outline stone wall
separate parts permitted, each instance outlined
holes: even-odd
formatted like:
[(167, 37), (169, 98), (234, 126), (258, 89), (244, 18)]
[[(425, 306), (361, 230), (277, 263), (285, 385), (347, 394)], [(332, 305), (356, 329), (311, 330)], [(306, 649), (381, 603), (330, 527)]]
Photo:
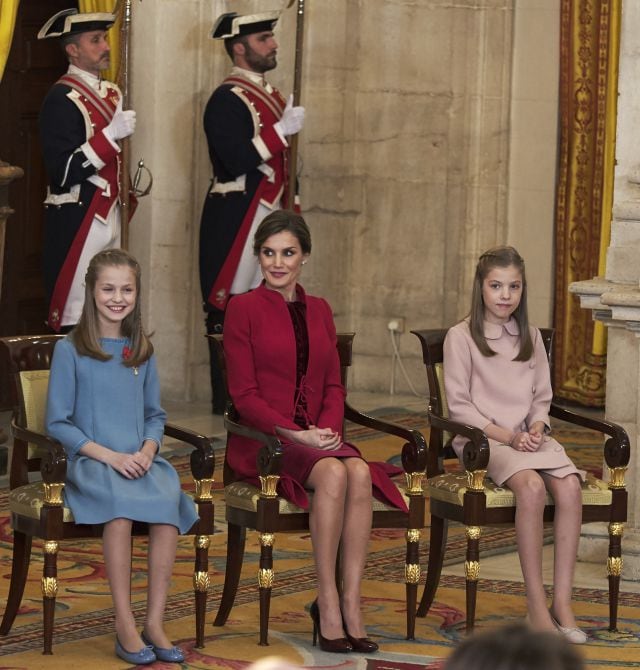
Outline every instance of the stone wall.
[[(557, 39), (559, 18), (554, 0), (471, 0), (453, 4), (446, 0), (307, 0), (303, 100), (307, 110), (306, 126), (300, 138), (302, 207), (313, 233), (314, 250), (303, 280), (308, 291), (326, 296), (334, 307), (338, 328), (357, 331), (351, 388), (378, 390), (389, 389), (392, 351), (387, 326), (390, 317), (405, 317), (407, 327), (398, 342), (410, 375), (423, 391), (425, 386), (417, 344), (408, 329), (449, 325), (466, 312), (475, 258), (487, 246), (508, 241), (518, 245), (529, 261), (533, 320), (547, 326), (552, 307), (553, 183), (555, 176), (555, 111), (557, 104)], [(147, 272), (145, 311), (156, 341), (165, 398), (209, 398), (208, 363), (197, 276), (197, 242), (200, 211), (210, 174), (201, 117), (207, 98), (230, 66), (222, 44), (207, 38), (216, 15), (224, 11), (264, 11), (264, 1), (157, 0), (135, 6), (133, 65), (134, 104), (141, 120), (133, 142), (133, 157), (143, 155), (155, 174), (154, 194), (141, 203), (132, 232), (132, 249), (141, 259)], [(269, 79), (286, 94), (292, 82), (295, 12), (290, 8), (275, 29), (280, 44), (279, 65)], [(397, 389), (407, 388), (398, 376)]]

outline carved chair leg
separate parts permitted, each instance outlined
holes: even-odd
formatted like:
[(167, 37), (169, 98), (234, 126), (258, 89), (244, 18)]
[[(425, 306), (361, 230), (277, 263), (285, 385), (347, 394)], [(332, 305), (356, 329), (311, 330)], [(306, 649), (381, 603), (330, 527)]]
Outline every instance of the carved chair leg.
[(44, 543), (44, 564), (42, 582), (43, 608), (44, 629), (43, 634), (43, 655), (52, 655), (52, 644), (54, 624), (54, 619), (56, 599), (58, 587), (57, 574), (57, 564), (58, 542), (54, 540), (46, 540)]
[(426, 582), (420, 604), (417, 610), (417, 616), (422, 617), (426, 616), (434, 600), (441, 575), (447, 540), (448, 525), (448, 521), (439, 517), (432, 515), (431, 520), (429, 549)]
[(622, 569), (621, 540), (623, 532), (623, 523), (609, 523), (609, 552), (607, 562), (607, 570), (609, 585), (609, 630), (613, 632), (617, 630), (617, 619), (619, 592), (620, 581)]
[(32, 537), (14, 530), (13, 545), (12, 566), (10, 583), (5, 610), (0, 628), (0, 635), (7, 635), (10, 631), (20, 606), (23, 595), (29, 568), (32, 541)]
[(260, 646), (268, 646), (268, 630), (271, 593), (274, 577), (272, 551), (275, 537), (273, 533), (260, 533), (260, 540), (261, 547), (260, 564), (258, 574), (260, 613)]
[(475, 620), (477, 585), (479, 574), (479, 540), (482, 529), (478, 526), (466, 526), (467, 544), (467, 552), (465, 564), (466, 590), (466, 604), (467, 616), (466, 629), (469, 633), (473, 631)]
[(206, 534), (204, 535), (197, 535), (194, 537), (195, 557), (195, 565), (193, 581), (195, 598), (196, 628), (196, 638), (195, 647), (200, 648), (204, 647), (204, 632), (208, 591), (210, 583), (208, 567), (208, 552), (210, 544), (210, 536)]
[(417, 592), (421, 571), (419, 557), (419, 546), (421, 533), (420, 529), (408, 529), (406, 532), (406, 540), (407, 544), (406, 549), (405, 570), (407, 626), (406, 639), (411, 640), (415, 639), (415, 627), (417, 596)]
[(214, 531), (214, 509), (212, 489), (214, 483), (213, 474), (213, 459), (208, 464), (206, 458), (202, 460), (202, 454), (194, 450), (191, 455), (191, 464), (195, 487), (195, 500), (197, 507), (199, 519), (194, 529), (195, 533), (194, 542), (195, 556), (193, 580), (195, 607), (195, 615), (196, 631), (195, 648), (204, 648), (206, 611), (207, 607), (208, 591), (210, 586), (209, 567), (209, 556), (210, 538)]
[(246, 528), (228, 522), (227, 553), (224, 587), (219, 608), (214, 622), (214, 626), (223, 626), (226, 622), (234, 603), (239, 582), (245, 549), (246, 533)]

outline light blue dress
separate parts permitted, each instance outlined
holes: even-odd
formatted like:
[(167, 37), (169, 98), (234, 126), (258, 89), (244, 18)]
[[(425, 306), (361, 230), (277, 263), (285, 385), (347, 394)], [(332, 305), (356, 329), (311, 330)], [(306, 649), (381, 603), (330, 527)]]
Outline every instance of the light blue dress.
[(46, 417), (46, 432), (62, 443), (68, 458), (65, 502), (72, 511), (77, 523), (103, 523), (116, 518), (125, 518), (137, 521), (175, 525), (184, 534), (198, 519), (194, 501), (182, 491), (177, 473), (171, 464), (157, 454), (149, 470), (143, 477), (129, 480), (108, 465), (78, 453), (83, 445), (91, 441), (119, 452), (133, 453), (139, 450), (145, 440), (150, 439), (161, 445), (166, 414), (160, 405), (160, 390), (154, 356), (136, 370), (122, 364), (122, 348), (129, 343), (126, 339), (100, 339), (101, 347), (113, 357), (106, 362), (77, 354), (70, 335), (56, 344), (51, 366)]

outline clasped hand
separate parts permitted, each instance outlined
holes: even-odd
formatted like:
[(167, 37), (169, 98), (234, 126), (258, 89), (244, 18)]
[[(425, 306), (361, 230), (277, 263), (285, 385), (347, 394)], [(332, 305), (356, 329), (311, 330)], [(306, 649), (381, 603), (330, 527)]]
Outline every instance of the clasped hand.
[(143, 451), (138, 451), (132, 454), (114, 452), (110, 464), (112, 468), (128, 479), (136, 479), (145, 475), (152, 465), (153, 459)]
[(533, 452), (537, 451), (541, 445), (543, 440), (543, 434), (536, 430), (528, 431), (524, 431), (516, 432), (509, 443), (512, 448), (518, 451)]
[(339, 449), (342, 443), (340, 435), (329, 428), (319, 428), (314, 425), (310, 425), (308, 429), (296, 433), (296, 441), (307, 446), (324, 450), (334, 450)]

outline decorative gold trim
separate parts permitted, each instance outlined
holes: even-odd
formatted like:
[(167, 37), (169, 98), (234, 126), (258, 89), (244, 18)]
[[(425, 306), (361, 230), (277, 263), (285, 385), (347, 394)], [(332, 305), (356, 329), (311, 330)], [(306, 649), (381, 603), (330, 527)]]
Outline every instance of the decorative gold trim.
[(467, 526), (465, 529), (466, 537), (471, 540), (477, 540), (481, 537), (482, 533), (482, 527), (476, 526)]
[(479, 577), (480, 565), (478, 561), (465, 561), (464, 567), (465, 571), (465, 576), (468, 581), (477, 581)]
[(279, 480), (279, 475), (269, 475), (265, 476), (258, 476), (261, 484), (261, 496), (267, 498), (274, 498), (277, 496), (276, 491), (277, 484)]
[(215, 479), (194, 479), (196, 491), (195, 492), (195, 498), (196, 502), (207, 502), (213, 499), (212, 489)]
[(618, 54), (620, 46), (620, 0), (599, 0), (593, 3), (582, 0), (560, 0), (560, 64), (558, 166), (556, 181), (555, 241), (556, 267), (554, 322), (556, 329), (554, 344), (554, 391), (557, 396), (591, 406), (604, 406), (606, 373), (606, 334), (604, 329), (568, 290), (572, 282), (604, 275), (612, 215), (613, 183), (615, 164), (615, 142)]
[(475, 471), (466, 471), (467, 481), (467, 488), (473, 491), (484, 491), (484, 479), (486, 475), (487, 470), (477, 470)]
[(210, 535), (196, 535), (194, 538), (194, 547), (197, 549), (208, 549), (210, 545)]
[(258, 574), (258, 582), (259, 588), (272, 588), (274, 580), (274, 571), (271, 569), (259, 569)]
[(622, 557), (607, 557), (607, 572), (608, 576), (618, 577), (622, 574), (623, 561)]
[(193, 587), (196, 592), (206, 592), (210, 586), (210, 582), (209, 573), (206, 571), (198, 571), (194, 572), (193, 579)]
[(43, 481), (44, 493), (44, 503), (50, 506), (62, 506), (63, 502), (63, 498), (64, 482), (58, 482), (49, 484)]
[(53, 555), (57, 554), (59, 546), (58, 542), (54, 540), (49, 540), (44, 542), (43, 549), (45, 554), (53, 554)]
[(620, 630), (610, 631), (606, 629), (599, 629), (597, 635), (598, 641), (603, 643), (608, 642), (628, 642), (633, 644), (637, 642), (637, 637), (634, 630)]
[(50, 598), (55, 598), (57, 594), (58, 589), (58, 585), (57, 578), (53, 577), (43, 577), (41, 581), (41, 588), (43, 597)]
[(625, 489), (625, 474), (627, 469), (626, 466), (620, 467), (608, 468), (610, 479), (609, 477), (608, 487), (611, 489)]
[(624, 530), (624, 524), (617, 522), (611, 522), (608, 527), (609, 535), (614, 536), (623, 536)]
[(273, 547), (275, 539), (275, 534), (271, 533), (260, 533), (260, 542), (261, 546), (266, 547)]
[(415, 543), (419, 542), (421, 537), (421, 533), (420, 529), (408, 529), (406, 532), (406, 541), (409, 542)]
[(405, 582), (408, 584), (415, 584), (419, 583), (420, 578), (421, 574), (421, 569), (419, 564), (405, 564)]
[(422, 483), (425, 473), (424, 471), (420, 471), (416, 472), (410, 472), (405, 473), (406, 483), (406, 493), (410, 496), (423, 495)]

